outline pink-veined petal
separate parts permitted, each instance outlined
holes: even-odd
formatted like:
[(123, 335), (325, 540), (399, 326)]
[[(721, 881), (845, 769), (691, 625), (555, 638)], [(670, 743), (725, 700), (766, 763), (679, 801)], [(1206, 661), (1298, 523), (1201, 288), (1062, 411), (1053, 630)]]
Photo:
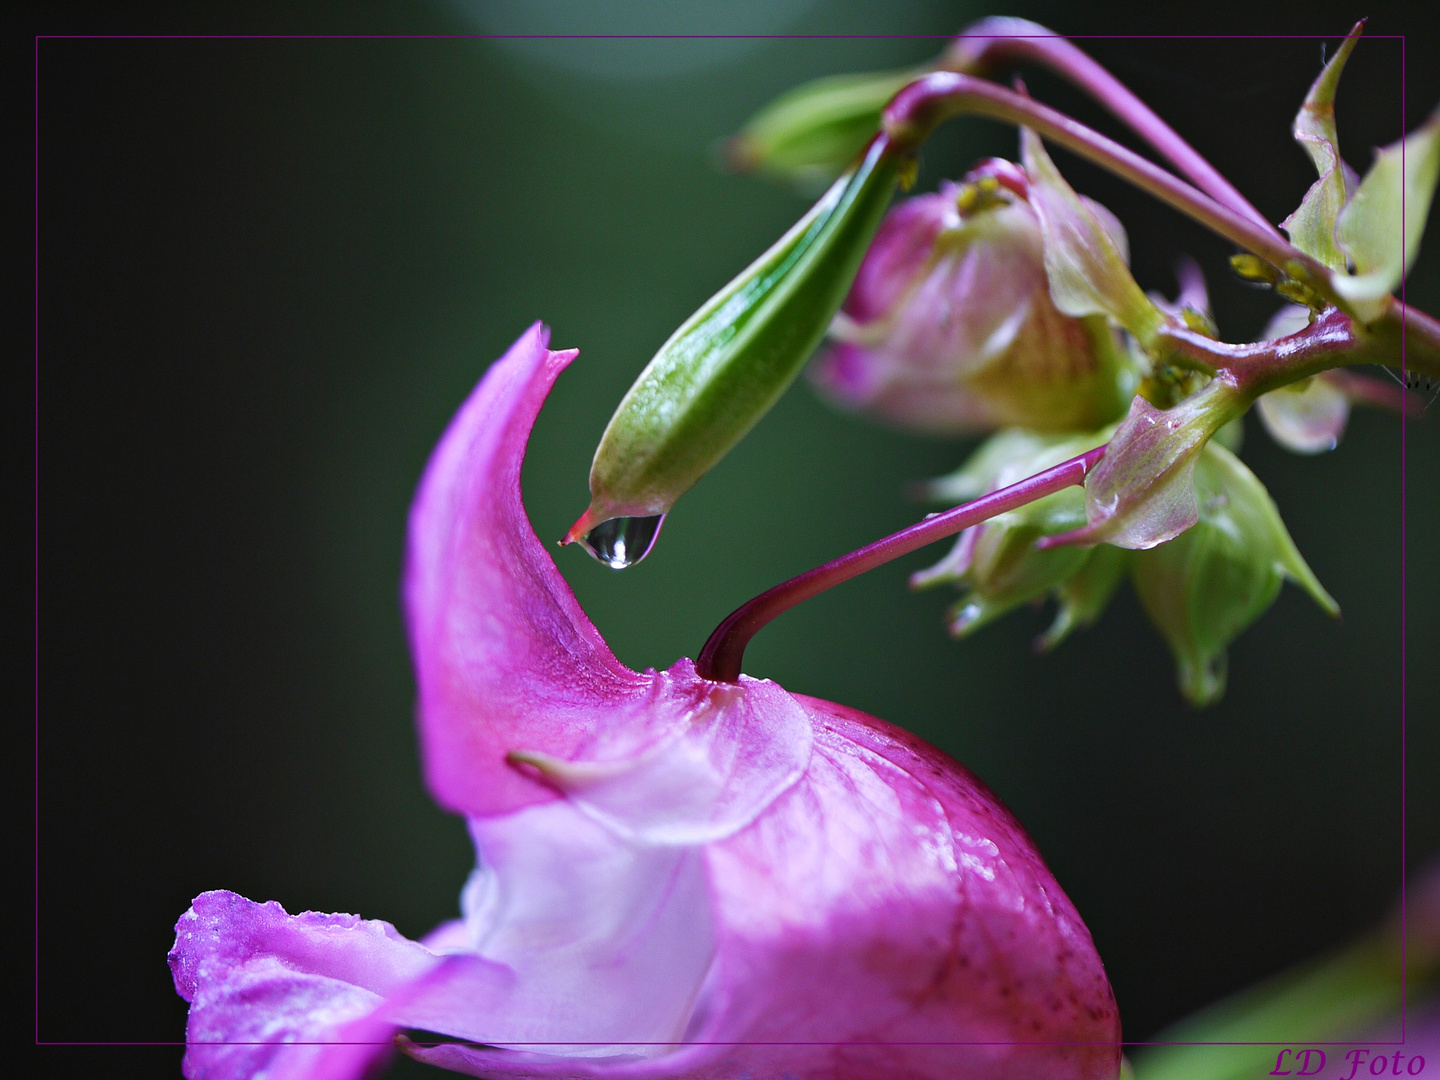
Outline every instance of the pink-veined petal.
[(563, 761), (533, 751), (511, 755), (539, 769), (578, 806), (622, 836), (654, 844), (701, 844), (729, 836), (748, 824), (803, 774), (811, 754), (811, 722), (792, 696), (772, 682), (743, 677), (738, 684), (714, 683), (699, 677), (688, 659), (656, 677), (652, 693), (636, 710), (665, 721), (656, 734), (643, 718), (616, 728), (584, 748), (581, 760)]
[[(1120, 1029), (1114, 999), (1088, 933), (1019, 825), (978, 780), (932, 747), (871, 717), (814, 698), (795, 698), (816, 726), (816, 742), (806, 774), (747, 829), (703, 848), (714, 954), (679, 1045), (611, 1045), (605, 1058), (543, 1052), (543, 1047), (407, 1046), (405, 1051), (424, 1061), (475, 1076), (716, 1080), (781, 1076), (810, 1080), (1110, 1080), (1118, 1073)], [(577, 890), (563, 875), (552, 885), (558, 900), (528, 907), (560, 911)], [(536, 807), (514, 817), (552, 814), (560, 807)], [(507, 932), (528, 937), (537, 931), (527, 923)], [(643, 993), (636, 993), (637, 1008), (655, 1008)]]
[(419, 722), (427, 779), (435, 796), (447, 807), (469, 814), (497, 813), (555, 796), (552, 792), (506, 763), (506, 753), (522, 746), (566, 758), (628, 700), (644, 693), (648, 680), (620, 664), (588, 619), (531, 528), (520, 498), (519, 475), (528, 434), (553, 381), (577, 353), (548, 351), (548, 329), (538, 322), (493, 366), (448, 427), (425, 472), (410, 517), (404, 594), (419, 691)]

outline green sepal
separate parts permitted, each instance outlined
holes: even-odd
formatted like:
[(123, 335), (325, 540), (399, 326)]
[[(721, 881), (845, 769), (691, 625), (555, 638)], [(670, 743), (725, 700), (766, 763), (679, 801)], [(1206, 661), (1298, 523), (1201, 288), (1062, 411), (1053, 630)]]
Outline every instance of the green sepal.
[(1079, 571), (1092, 554), (1087, 548), (1063, 547), (1042, 551), (1035, 548), (1037, 538), (1077, 527), (1084, 522), (1084, 499), (1077, 487), (1050, 495), (1015, 511), (1002, 514), (979, 526), (968, 568), (958, 583), (969, 589), (949, 612), (950, 630), (957, 637), (969, 634), (1023, 604), (1042, 597)]
[(1158, 331), (1165, 321), (1164, 313), (1139, 287), (1129, 270), (1124, 254), (1094, 213), (1065, 180), (1045, 150), (1040, 138), (1029, 128), (1021, 128), (1022, 162), (1032, 181), (1029, 199), (1041, 222), (1045, 268), (1052, 301), (1058, 310), (1069, 316), (1106, 315), (1132, 334), (1148, 350), (1153, 344)]
[(1331, 287), (1362, 322), (1371, 322), (1383, 315), (1392, 294), (1416, 259), (1440, 169), (1440, 108), (1421, 126), (1401, 140), (1378, 151), (1374, 163), (1337, 219), (1336, 238), (1353, 263), (1354, 275), (1338, 271), (1331, 275)]
[(1350, 194), (1347, 188), (1347, 168), (1340, 154), (1335, 122), (1334, 99), (1340, 75), (1363, 30), (1363, 21), (1355, 26), (1314, 82), (1293, 122), (1292, 134), (1316, 166), (1319, 178), (1307, 191), (1299, 207), (1281, 225), (1295, 246), (1333, 270), (1344, 272), (1348, 263), (1336, 240), (1336, 221)]
[(1035, 642), (1040, 651), (1050, 652), (1075, 630), (1092, 625), (1107, 606), (1129, 567), (1131, 556), (1130, 551), (1102, 543), (1088, 550), (1091, 555), (1080, 568), (1056, 589), (1057, 611), (1051, 626)]
[(882, 135), (793, 228), (680, 326), (656, 354), (621, 401), (598, 445), (590, 474), (591, 506), (566, 538), (572, 541), (608, 518), (662, 515), (760, 420), (800, 372), (844, 298), (895, 189), (907, 157), (892, 150)]
[[(953, 505), (979, 497), (994, 489), (998, 476), (1018, 462), (1027, 462), (1040, 456), (1051, 457), (1056, 448), (1068, 448), (1075, 440), (1075, 436), (1040, 433), (1021, 428), (1007, 428), (996, 433), (984, 441), (956, 471), (918, 486), (920, 495), (930, 501)], [(1081, 447), (1069, 457), (1098, 445), (1103, 439)], [(1065, 455), (1054, 459), (1053, 465), (1067, 459)]]
[(882, 109), (894, 94), (908, 83), (930, 71), (927, 67), (821, 77), (786, 91), (754, 114), (724, 148), (727, 162), (738, 171), (757, 171), (811, 194), (837, 176), (851, 162), (880, 127)]
[[(995, 517), (961, 535), (951, 552), (938, 564), (911, 577), (912, 587), (922, 588), (943, 584), (955, 585), (965, 593), (949, 612), (950, 630), (956, 636), (966, 636), (1018, 606), (1053, 592), (1061, 596), (1068, 582), (1084, 571), (1097, 549), (1073, 547), (1038, 550), (1034, 544), (1039, 538), (1073, 530), (1085, 524), (1085, 496), (1079, 488), (1069, 488)], [(956, 473), (930, 486), (930, 491), (964, 499), (1007, 486), (1104, 443), (1109, 432), (1058, 437), (1009, 428), (988, 439)], [(1076, 599), (1089, 590), (1083, 583), (1077, 587)]]
[(1265, 487), (1243, 463), (1231, 453), (1212, 442), (1207, 444), (1194, 465), (1194, 487), (1200, 515), (1196, 524), (1172, 540), (1136, 553), (1131, 564), (1131, 579), (1144, 610), (1168, 643), (1177, 665), (1178, 682), (1185, 697), (1197, 706), (1212, 704), (1224, 694), (1226, 675), (1226, 650), (1231, 641), (1269, 608), (1286, 577), (1298, 583), (1328, 614), (1337, 615), (1339, 609), (1300, 555)]

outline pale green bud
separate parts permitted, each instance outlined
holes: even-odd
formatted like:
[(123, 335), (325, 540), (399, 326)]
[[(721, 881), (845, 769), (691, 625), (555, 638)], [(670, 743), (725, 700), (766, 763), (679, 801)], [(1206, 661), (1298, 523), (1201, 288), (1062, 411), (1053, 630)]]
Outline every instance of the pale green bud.
[(566, 536), (565, 543), (588, 537), (586, 547), (598, 558), (617, 568), (642, 558), (658, 529), (658, 519), (753, 427), (797, 376), (841, 304), (899, 180), (914, 159), (893, 150), (885, 136), (877, 136), (863, 157), (781, 239), (691, 316), (659, 350), (621, 401), (598, 445), (590, 475), (591, 505)]
[[(1108, 555), (1099, 558), (1100, 574), (1085, 578), (1086, 569), (1106, 548), (1061, 547), (1043, 551), (1034, 546), (1037, 539), (1079, 528), (1086, 520), (1082, 490), (1072, 487), (995, 517), (962, 533), (951, 552), (936, 565), (911, 577), (916, 589), (950, 583), (964, 592), (949, 614), (951, 633), (964, 636), (1022, 604), (1054, 594), (1061, 604), (1055, 627), (1039, 642), (1044, 647), (1054, 646), (1073, 626), (1090, 624), (1102, 610), (1120, 576)], [(1048, 436), (1011, 429), (988, 440), (957, 473), (929, 485), (929, 493), (966, 498), (1010, 485), (1091, 449), (1104, 441), (1105, 433), (1064, 437)]]
[(1328, 614), (1338, 615), (1338, 606), (1317, 580), (1295, 546), (1263, 484), (1230, 452), (1212, 443), (1205, 446), (1194, 466), (1193, 477), (1199, 512), (1196, 524), (1171, 541), (1133, 554), (1131, 579), (1144, 609), (1167, 642), (1176, 662), (1180, 690), (1196, 706), (1218, 701), (1226, 686), (1226, 650), (1231, 641), (1270, 607), (1286, 577), (1303, 587)]
[(756, 113), (739, 132), (724, 144), (725, 161), (738, 172), (756, 171), (788, 183), (802, 191), (812, 194), (834, 179), (853, 160), (879, 128), (882, 108), (901, 87), (930, 70), (922, 68), (832, 76), (809, 81), (781, 95)]

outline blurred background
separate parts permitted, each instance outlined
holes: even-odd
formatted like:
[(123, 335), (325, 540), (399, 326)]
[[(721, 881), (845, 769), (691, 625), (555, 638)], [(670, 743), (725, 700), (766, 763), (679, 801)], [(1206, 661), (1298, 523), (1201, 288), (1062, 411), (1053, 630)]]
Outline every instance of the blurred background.
[[(1321, 60), (1322, 40), (1117, 39), (1111, 34), (1341, 34), (1363, 14), (1374, 36), (1354, 53), (1338, 101), (1341, 147), (1357, 169), (1440, 100), (1434, 16), (1407, 4), (1310, 3), (1169, 5), (788, 0), (680, 4), (562, 0), (413, 0), (389, 4), (49, 5), (32, 18), (37, 34), (379, 34), (375, 39), (41, 39), (38, 43), (39, 747), (38, 1038), (61, 1042), (183, 1039), (184, 1011), (164, 964), (174, 922), (197, 892), (222, 887), (287, 907), (384, 917), (413, 938), (453, 915), (473, 856), (460, 821), (437, 810), (421, 786), (412, 727), (413, 686), (396, 596), (407, 505), (431, 446), (485, 367), (537, 318), (552, 326), (554, 347), (582, 349), (539, 419), (525, 470), (525, 499), (540, 537), (556, 539), (586, 505), (589, 457), (618, 398), (670, 331), (805, 210), (797, 195), (715, 167), (715, 144), (777, 93), (812, 76), (921, 62), (974, 17), (1018, 13), (1074, 35), (1164, 116), (1276, 221), (1295, 207), (1314, 174), (1287, 126)], [(1218, 707), (1196, 713), (1179, 699), (1169, 655), (1126, 590), (1098, 623), (1044, 658), (1029, 649), (1050, 613), (1024, 611), (960, 644), (943, 633), (944, 595), (908, 593), (905, 577), (946, 550), (938, 545), (807, 603), (762, 632), (746, 655), (750, 673), (881, 715), (930, 739), (982, 776), (1023, 821), (1092, 931), (1119, 998), (1127, 1038), (1141, 1040), (1193, 1009), (1349, 936), (1381, 918), (1400, 890), (1402, 856), (1415, 866), (1440, 849), (1440, 422), (1359, 411), (1338, 451), (1308, 460), (1279, 451), (1251, 419), (1243, 456), (1270, 488), (1301, 550), (1345, 611), (1334, 624), (1294, 587), (1231, 649), (1229, 693)], [(830, 411), (802, 384), (675, 510), (651, 559), (619, 575), (566, 548), (556, 561), (619, 658), (638, 669), (694, 654), (725, 613), (768, 586), (917, 519), (904, 483), (954, 469), (970, 444), (900, 435)], [(1226, 273), (1227, 245), (1059, 150), (1055, 157), (1075, 187), (1115, 209), (1128, 228), (1139, 283), (1173, 293), (1173, 260), (1186, 251), (1205, 265), (1224, 338), (1255, 336), (1277, 303)], [(45, 1049), (43, 1074), (178, 1075), (179, 1048)], [(989, 154), (1015, 155), (1013, 130), (962, 119), (931, 140), (917, 191)], [(916, 36), (707, 41), (455, 40), (454, 35), (562, 33)], [(1408, 288), (1411, 302), (1440, 311), (1440, 233), (1432, 224)], [(1053, 80), (1028, 71), (1030, 92), (1119, 137), (1107, 116)]]

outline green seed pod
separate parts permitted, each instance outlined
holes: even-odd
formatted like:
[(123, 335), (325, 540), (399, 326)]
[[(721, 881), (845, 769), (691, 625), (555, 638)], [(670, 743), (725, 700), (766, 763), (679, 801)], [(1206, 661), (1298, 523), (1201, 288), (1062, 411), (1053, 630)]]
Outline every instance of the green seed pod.
[(1231, 641), (1270, 607), (1286, 577), (1303, 587), (1328, 614), (1338, 615), (1338, 606), (1317, 580), (1295, 546), (1263, 484), (1238, 458), (1213, 442), (1208, 444), (1195, 463), (1194, 482), (1199, 511), (1199, 522), (1173, 540), (1132, 555), (1132, 581), (1145, 611), (1167, 642), (1176, 661), (1179, 686), (1185, 697), (1198, 707), (1216, 702), (1223, 694), (1226, 681), (1226, 649)]
[(813, 80), (787, 91), (756, 113), (724, 146), (725, 161), (738, 172), (759, 172), (811, 194), (833, 180), (879, 130), (882, 108), (899, 89), (930, 70), (923, 68), (832, 76)]
[(591, 553), (616, 568), (638, 561), (658, 530), (658, 519), (759, 421), (800, 372), (839, 307), (896, 188), (914, 158), (894, 150), (882, 134), (791, 230), (695, 313), (666, 342), (625, 395), (602, 436), (590, 473), (591, 506), (566, 535), (566, 543), (584, 538)]

